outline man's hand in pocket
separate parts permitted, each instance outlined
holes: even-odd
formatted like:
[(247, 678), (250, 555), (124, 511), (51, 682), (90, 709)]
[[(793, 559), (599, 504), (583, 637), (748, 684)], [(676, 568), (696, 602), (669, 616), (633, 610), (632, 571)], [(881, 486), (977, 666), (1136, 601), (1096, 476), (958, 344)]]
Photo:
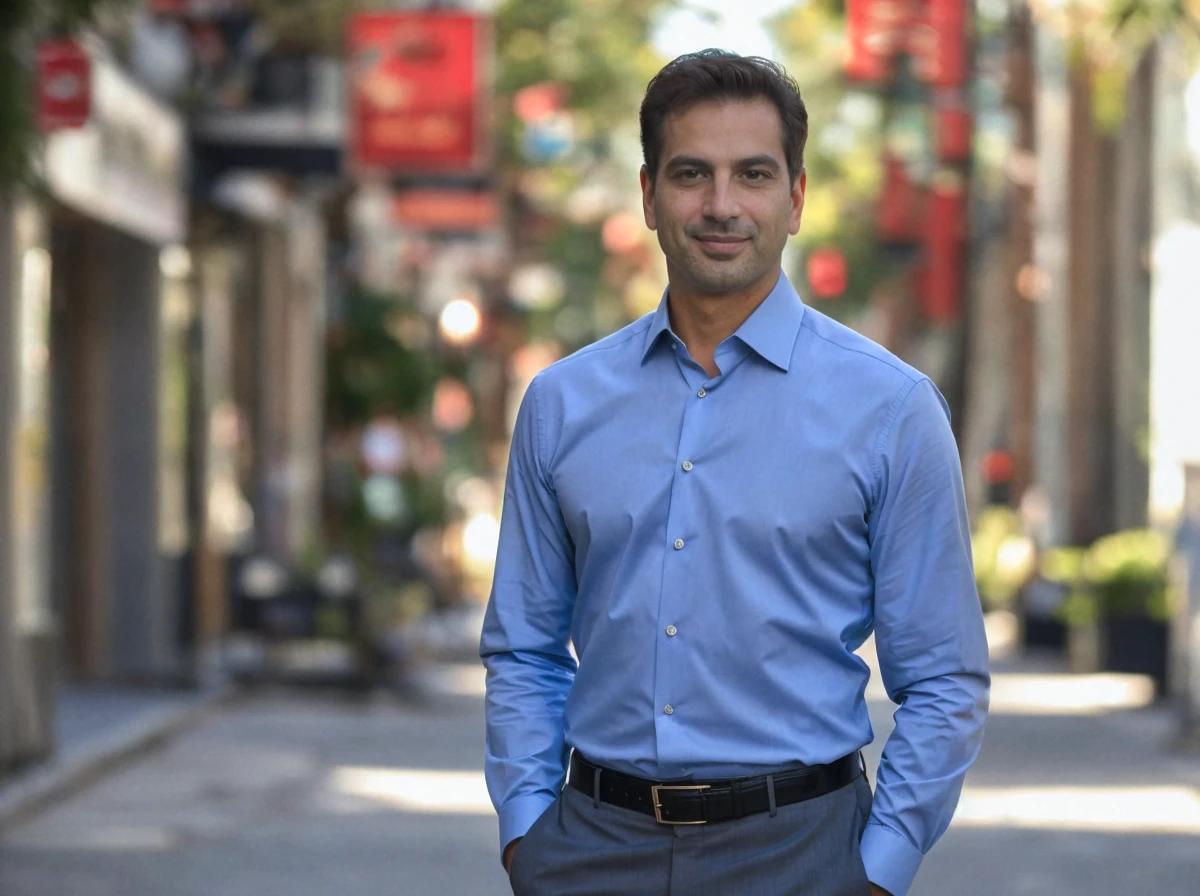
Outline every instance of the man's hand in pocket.
[(522, 838), (518, 837), (509, 843), (505, 848), (503, 855), (503, 862), (506, 872), (511, 875), (511, 868), (516, 852), (516, 848)]

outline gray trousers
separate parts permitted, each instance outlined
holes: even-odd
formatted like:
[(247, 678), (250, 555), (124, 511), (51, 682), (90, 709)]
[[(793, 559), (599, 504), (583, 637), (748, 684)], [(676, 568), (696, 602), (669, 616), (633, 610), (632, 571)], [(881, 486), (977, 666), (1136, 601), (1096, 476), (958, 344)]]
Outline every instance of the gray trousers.
[(869, 889), (858, 846), (871, 808), (872, 792), (864, 776), (822, 797), (778, 807), (775, 816), (765, 812), (711, 825), (661, 825), (651, 816), (596, 801), (568, 786), (556, 802), (537, 820), (517, 847), (510, 878), (515, 896), (857, 896), (867, 896)]

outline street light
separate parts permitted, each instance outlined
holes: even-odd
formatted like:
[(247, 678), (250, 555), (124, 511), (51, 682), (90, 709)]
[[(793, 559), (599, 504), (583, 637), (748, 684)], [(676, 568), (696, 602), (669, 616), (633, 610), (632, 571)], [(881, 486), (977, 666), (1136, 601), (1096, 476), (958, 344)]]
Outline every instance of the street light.
[(478, 335), (481, 325), (481, 317), (478, 307), (466, 297), (450, 301), (443, 309), (439, 318), (439, 330), (446, 341), (454, 345), (466, 345), (473, 341)]

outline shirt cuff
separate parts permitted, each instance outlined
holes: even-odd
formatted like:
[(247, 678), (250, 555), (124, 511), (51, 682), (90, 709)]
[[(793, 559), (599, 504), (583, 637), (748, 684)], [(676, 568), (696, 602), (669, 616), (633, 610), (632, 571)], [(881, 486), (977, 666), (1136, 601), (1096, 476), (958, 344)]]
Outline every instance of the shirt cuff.
[(868, 878), (872, 882), (895, 896), (906, 896), (911, 886), (923, 857), (922, 853), (905, 838), (879, 823), (868, 823), (861, 838), (861, 854)]
[(499, 824), (501, 860), (506, 846), (515, 839), (523, 836), (554, 801), (554, 797), (547, 794), (539, 794), (512, 798), (498, 812)]

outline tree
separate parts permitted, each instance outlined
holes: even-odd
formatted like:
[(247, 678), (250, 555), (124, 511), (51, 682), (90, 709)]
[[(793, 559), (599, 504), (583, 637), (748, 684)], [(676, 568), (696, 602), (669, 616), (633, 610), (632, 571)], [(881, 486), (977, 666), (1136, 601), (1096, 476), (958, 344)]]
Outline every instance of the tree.
[[(525, 320), (531, 335), (579, 344), (618, 324), (633, 313), (620, 299), (637, 266), (614, 265), (601, 235), (609, 216), (629, 207), (637, 194), (636, 173), (640, 163), (637, 140), (637, 112), (646, 83), (664, 62), (648, 41), (656, 16), (670, 4), (664, 0), (555, 0), (538, 4), (509, 0), (496, 11), (496, 83), (497, 177), (510, 213), (510, 241), (517, 264), (534, 259), (549, 261), (563, 277), (563, 305), (530, 312)], [(516, 110), (521, 92), (541, 87), (561, 102), (549, 121), (529, 121)], [(542, 130), (561, 127), (556, 146), (551, 132), (547, 147), (538, 142)], [(569, 319), (581, 322), (577, 329), (561, 325)]]

